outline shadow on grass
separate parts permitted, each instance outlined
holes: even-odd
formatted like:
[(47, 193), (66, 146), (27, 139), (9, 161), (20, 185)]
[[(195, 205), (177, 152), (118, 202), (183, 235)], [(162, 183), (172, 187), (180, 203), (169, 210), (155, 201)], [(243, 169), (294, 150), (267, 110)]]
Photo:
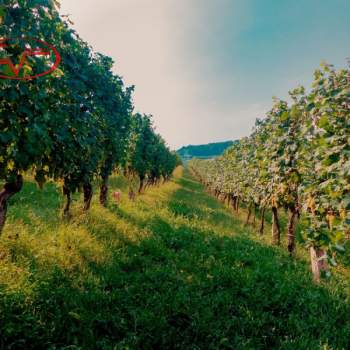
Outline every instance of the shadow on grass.
[[(142, 208), (147, 212), (145, 217), (136, 216), (122, 208), (113, 208), (109, 211), (127, 221), (140, 231), (145, 229), (150, 232), (149, 236), (137, 242), (124, 240), (118, 251), (112, 245), (108, 253), (111, 258), (103, 263), (88, 262), (84, 271), (68, 272), (56, 266), (48, 266), (35, 283), (33, 295), (30, 299), (20, 293), (6, 293), (0, 289), (0, 331), (1, 335), (0, 348), (50, 349), (59, 348), (84, 349), (295, 349), (349, 349), (350, 309), (348, 296), (338, 291), (331, 292), (326, 288), (315, 286), (310, 282), (310, 275), (306, 266), (291, 259), (280, 250), (254, 242), (247, 236), (218, 235), (215, 230), (230, 225), (225, 231), (239, 229), (239, 225), (221, 204), (202, 192), (202, 187), (186, 175), (176, 182), (181, 186), (169, 199), (167, 210), (152, 213), (152, 208)], [(106, 221), (110, 236), (119, 234), (116, 228)], [(105, 240), (101, 234), (93, 233), (96, 240)], [(100, 218), (102, 225), (105, 218)]]
[(35, 182), (26, 180), (21, 191), (9, 200), (8, 220), (10, 223), (21, 219), (29, 228), (33, 222), (33, 217), (46, 221), (46, 217), (54, 215), (57, 222), (59, 219), (60, 207), (61, 207), (63, 198), (60, 195), (60, 190), (56, 184), (50, 182), (44, 186), (42, 190), (39, 190)]

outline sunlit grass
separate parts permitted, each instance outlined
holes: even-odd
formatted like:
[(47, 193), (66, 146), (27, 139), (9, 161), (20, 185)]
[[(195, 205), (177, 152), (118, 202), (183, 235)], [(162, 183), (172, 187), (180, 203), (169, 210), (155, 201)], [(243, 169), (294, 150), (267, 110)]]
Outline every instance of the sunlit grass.
[[(299, 246), (297, 259), (289, 257), (284, 247), (270, 247), (270, 229), (267, 224), (265, 236), (259, 237), (252, 227), (243, 225), (246, 213), (242, 209), (238, 216), (205, 192), (202, 186), (192, 178), (186, 170), (178, 168), (172, 181), (148, 189), (132, 203), (127, 197), (128, 183), (121, 175), (111, 178), (109, 205), (105, 208), (100, 206), (95, 194), (90, 212), (83, 212), (81, 194), (75, 193), (71, 220), (63, 220), (60, 215), (64, 200), (57, 185), (49, 183), (41, 192), (28, 177), (23, 190), (11, 201), (8, 222), (0, 239), (0, 346), (16, 349), (65, 349), (210, 349), (347, 349), (349, 344), (350, 311), (348, 287), (350, 282), (342, 275), (318, 287), (312, 284), (306, 255)], [(112, 200), (111, 191), (122, 190), (121, 205), (116, 205)]]

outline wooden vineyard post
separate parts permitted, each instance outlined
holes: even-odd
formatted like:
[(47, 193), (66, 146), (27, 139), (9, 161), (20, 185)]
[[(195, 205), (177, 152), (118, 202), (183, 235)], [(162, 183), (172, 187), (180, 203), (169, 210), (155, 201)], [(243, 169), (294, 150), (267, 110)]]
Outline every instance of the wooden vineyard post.
[(324, 272), (328, 271), (328, 267), (327, 260), (325, 256), (325, 252), (322, 249), (316, 248), (312, 246), (310, 249), (311, 267), (314, 281), (318, 283), (320, 279), (322, 272)]

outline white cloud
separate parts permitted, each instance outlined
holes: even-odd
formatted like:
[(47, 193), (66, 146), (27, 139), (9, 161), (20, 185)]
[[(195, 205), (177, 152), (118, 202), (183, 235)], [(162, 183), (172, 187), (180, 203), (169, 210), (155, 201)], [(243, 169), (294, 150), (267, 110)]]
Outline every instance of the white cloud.
[[(298, 18), (301, 14), (299, 7), (290, 15), (283, 10), (288, 5), (282, 2), (272, 7), (279, 16), (275, 16), (258, 1), (230, 0), (99, 0), (61, 0), (63, 14), (69, 13), (80, 36), (97, 50), (112, 57), (116, 61), (115, 71), (122, 76), (127, 85), (135, 85), (135, 110), (153, 115), (157, 129), (172, 147), (237, 138), (248, 135), (257, 117), (262, 117), (272, 104), (270, 96), (275, 95), (286, 99), (288, 90), (301, 83), (310, 82), (313, 72), (322, 57), (333, 54), (330, 58), (334, 60), (336, 51), (317, 39), (318, 29), (308, 17)], [(281, 26), (276, 32), (275, 25), (282, 25), (287, 18), (296, 27)], [(336, 47), (340, 46), (331, 33), (329, 42)], [(298, 30), (300, 22), (308, 30)], [(310, 42), (316, 45), (307, 51)], [(308, 11), (314, 11), (311, 5)]]

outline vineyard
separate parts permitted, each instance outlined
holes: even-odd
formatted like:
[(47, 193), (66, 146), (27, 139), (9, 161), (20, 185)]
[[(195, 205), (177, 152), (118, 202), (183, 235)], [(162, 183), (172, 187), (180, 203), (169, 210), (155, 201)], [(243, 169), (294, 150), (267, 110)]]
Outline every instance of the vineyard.
[(299, 87), (290, 92), (288, 101), (276, 99), (268, 114), (257, 121), (250, 135), (239, 140), (184, 147), (175, 153), (158, 132), (152, 115), (135, 111), (134, 86), (126, 86), (112, 58), (98, 52), (80, 36), (69, 16), (60, 14), (60, 0), (2, 0), (0, 4), (0, 350), (43, 349), (131, 350), (136, 349), (225, 349), (350, 350), (350, 71), (324, 63), (315, 73), (311, 91)]
[(276, 99), (272, 108), (264, 119), (258, 119), (251, 135), (242, 139), (225, 152), (222, 157), (211, 160), (192, 160), (189, 165), (197, 176), (216, 197), (226, 201), (236, 212), (242, 204), (247, 210), (246, 224), (260, 212), (260, 221), (259, 234), (264, 234), (264, 220), (266, 211), (270, 210), (272, 214), (272, 242), (280, 245), (282, 229), (279, 220), (279, 212), (284, 209), (288, 214), (288, 220), (285, 228), (288, 252), (292, 255), (296, 247), (296, 229), (298, 221), (303, 225), (300, 240), (310, 251), (312, 270), (316, 281), (320, 280), (320, 275), (329, 273), (328, 265), (336, 265), (337, 254), (345, 252), (344, 244), (350, 237), (350, 73), (346, 70), (337, 71), (330, 65), (324, 64), (315, 73), (311, 92), (307, 94), (302, 86), (290, 92), (291, 105), (285, 101)]
[(334, 275), (325, 285), (317, 286), (310, 282), (310, 272), (304, 257), (290, 258), (284, 250), (264, 242), (238, 216), (204, 191), (202, 186), (187, 171), (178, 167), (170, 181), (159, 187), (154, 186), (134, 201), (128, 199), (127, 192), (129, 183), (126, 177), (113, 175), (110, 179), (110, 191), (119, 189), (123, 191), (121, 205), (100, 206), (98, 198), (93, 198), (90, 212), (84, 213), (79, 205), (81, 196), (77, 193), (73, 195), (72, 218), (69, 222), (62, 221), (58, 210), (64, 198), (58, 185), (49, 182), (42, 190), (37, 188), (33, 180), (27, 177), (22, 191), (12, 198), (7, 224), (0, 242), (0, 349), (191, 349), (195, 347), (199, 349), (347, 349), (349, 345), (349, 277)]
[[(161, 136), (154, 131), (150, 115), (133, 114), (132, 97), (133, 87), (125, 87), (121, 78), (112, 72), (113, 64), (112, 59), (94, 51), (79, 36), (58, 13), (58, 1), (19, 1), (8, 0), (0, 12), (1, 20), (0, 35), (2, 45), (0, 55), (13, 58), (22, 53), (25, 48), (17, 38), (32, 37), (50, 42), (61, 55), (61, 63), (59, 68), (43, 79), (29, 79), (24, 81), (13, 79), (0, 79), (0, 109), (1, 113), (0, 126), (0, 180), (4, 181), (3, 189), (0, 193), (0, 233), (5, 223), (8, 200), (22, 189), (24, 172), (30, 171), (41, 189), (47, 180), (53, 180), (62, 184), (63, 192), (67, 199), (63, 212), (65, 217), (69, 215), (72, 193), (79, 189), (84, 193), (84, 209), (89, 210), (92, 195), (92, 181), (100, 178), (100, 203), (106, 205), (109, 175), (120, 167), (130, 176), (139, 180), (139, 194), (146, 186), (158, 183), (161, 179), (168, 180), (178, 161), (176, 155), (169, 150)], [(27, 57), (26, 65), (20, 73), (22, 78), (39, 65), (46, 65), (50, 63), (47, 59), (39, 61), (34, 57)], [(3, 65), (1, 69), (8, 70), (9, 66)], [(136, 189), (130, 188), (131, 196)]]

